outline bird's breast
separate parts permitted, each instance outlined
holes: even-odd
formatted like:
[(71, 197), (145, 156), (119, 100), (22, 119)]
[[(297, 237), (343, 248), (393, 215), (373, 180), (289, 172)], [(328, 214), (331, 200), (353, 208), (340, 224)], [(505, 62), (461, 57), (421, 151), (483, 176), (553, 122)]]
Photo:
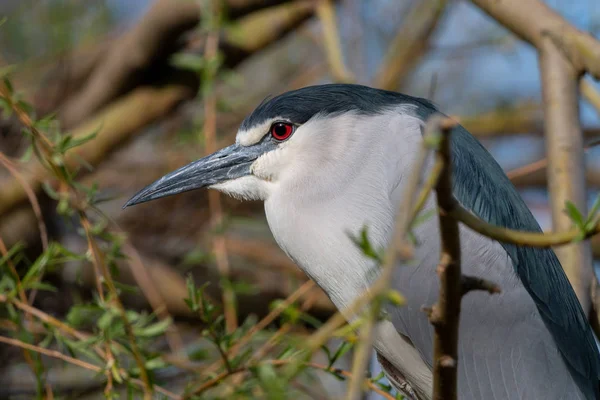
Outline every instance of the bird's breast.
[[(270, 199), (265, 202), (265, 208), (268, 224), (276, 241), (283, 251), (312, 279), (324, 290), (339, 310), (343, 309), (367, 289), (378, 274), (375, 263), (363, 254), (351, 237), (359, 235), (364, 226), (369, 224), (364, 214), (348, 212), (334, 212), (335, 208), (312, 207), (301, 204), (291, 205), (282, 199)], [(371, 240), (377, 248), (387, 241), (383, 229), (371, 226), (368, 230)], [(282, 208), (280, 204), (289, 204)]]

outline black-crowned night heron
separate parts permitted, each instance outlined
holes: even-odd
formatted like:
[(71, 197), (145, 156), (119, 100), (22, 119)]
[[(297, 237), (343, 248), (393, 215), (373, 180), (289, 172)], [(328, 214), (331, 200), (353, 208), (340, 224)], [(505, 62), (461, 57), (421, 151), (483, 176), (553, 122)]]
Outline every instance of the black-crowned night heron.
[[(344, 309), (372, 283), (374, 261), (364, 256), (348, 235), (367, 227), (372, 245), (384, 248), (390, 241), (401, 196), (422, 141), (423, 122), (438, 110), (427, 100), (357, 85), (334, 84), (301, 88), (264, 101), (241, 125), (234, 144), (163, 177), (134, 196), (127, 206), (203, 187), (213, 188), (238, 198), (263, 200), (270, 229), (281, 248), (326, 292), (338, 309)], [(588, 321), (553, 251), (500, 243), (460, 227), (463, 273), (486, 278), (500, 285), (503, 293), (493, 296), (478, 291), (463, 298), (459, 337), (459, 399), (593, 399), (599, 396), (600, 357)], [(438, 219), (432, 218), (414, 229), (418, 242), (414, 262), (395, 269), (392, 286), (406, 296), (407, 305), (387, 310), (390, 318), (377, 324), (374, 346), (380, 356), (386, 360), (384, 367), (396, 387), (400, 386), (395, 377), (402, 376), (421, 400), (432, 397), (432, 326), (420, 307), (433, 304), (438, 296), (437, 266), (440, 246)], [(486, 221), (509, 228), (540, 232), (537, 222), (498, 164), (471, 134), (459, 126), (452, 131), (453, 193), (461, 204)], [(425, 208), (437, 207), (433, 193)]]

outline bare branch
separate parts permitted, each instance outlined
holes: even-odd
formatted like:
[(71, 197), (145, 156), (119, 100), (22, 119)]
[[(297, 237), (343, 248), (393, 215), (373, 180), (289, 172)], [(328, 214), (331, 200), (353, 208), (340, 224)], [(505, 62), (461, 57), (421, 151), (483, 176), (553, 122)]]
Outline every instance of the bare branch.
[(332, 0), (320, 0), (316, 8), (316, 12), (321, 22), (324, 39), (324, 45), (331, 74), (335, 81), (343, 83), (353, 83), (356, 79), (347, 68), (344, 62), (342, 51), (341, 43), (338, 32), (335, 9)]
[[(574, 223), (564, 211), (565, 203), (570, 200), (583, 214), (587, 213), (587, 201), (585, 179), (583, 140), (579, 119), (578, 94), (578, 74), (549, 36), (540, 41), (539, 56), (541, 73), (546, 139), (546, 151), (548, 158), (547, 172), (552, 213), (553, 229), (559, 231), (570, 229)], [(589, 242), (583, 242), (554, 249), (587, 316), (590, 309), (590, 282), (594, 279), (591, 252)]]
[(486, 291), (490, 294), (496, 294), (501, 293), (501, 288), (496, 284), (485, 279), (462, 274), (461, 279), (461, 295), (463, 296), (472, 291)]
[(493, 18), (506, 27), (522, 39), (540, 49), (548, 45), (543, 43), (548, 39), (553, 45), (573, 66), (575, 74), (580, 74), (586, 71), (593, 75), (596, 79), (600, 79), (600, 43), (592, 36), (575, 28), (543, 2), (536, 0), (471, 0)]
[[(458, 339), (460, 304), (462, 296), (461, 281), (461, 259), (458, 221), (448, 215), (447, 211), (452, 208), (453, 204), (451, 165), (450, 130), (447, 126), (442, 133), (437, 156), (444, 166), (436, 186), (437, 201), (439, 210), (439, 216), (441, 247), (440, 263), (437, 269), (440, 282), (440, 288), (438, 301), (432, 308), (429, 318), (434, 327), (433, 380), (433, 400), (451, 400), (457, 398), (457, 377)], [(428, 123), (440, 127), (443, 117), (439, 116), (433, 116)]]
[(418, 1), (414, 7), (405, 18), (405, 22), (391, 43), (374, 81), (374, 86), (383, 89), (392, 90), (396, 88), (399, 84), (411, 71), (428, 49), (429, 40), (443, 14), (446, 2), (445, 0), (424, 0)]

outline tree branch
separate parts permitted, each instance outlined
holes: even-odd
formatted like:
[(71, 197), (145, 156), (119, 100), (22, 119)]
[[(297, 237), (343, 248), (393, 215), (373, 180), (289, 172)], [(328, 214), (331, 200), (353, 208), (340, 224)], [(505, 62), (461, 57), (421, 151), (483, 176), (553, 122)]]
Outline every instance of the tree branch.
[(356, 80), (352, 73), (347, 68), (344, 62), (342, 51), (342, 47), (338, 32), (335, 9), (332, 0), (320, 0), (316, 8), (316, 12), (321, 22), (324, 39), (324, 45), (331, 74), (334, 80), (341, 83), (352, 83)]
[(387, 53), (375, 77), (374, 86), (383, 89), (391, 90), (396, 89), (399, 84), (412, 70), (417, 63), (428, 50), (430, 37), (435, 30), (445, 8), (446, 0), (419, 0), (404, 19), (405, 22), (389, 46)]
[[(547, 170), (552, 213), (553, 229), (560, 231), (570, 229), (574, 221), (564, 212), (565, 202), (570, 201), (585, 215), (587, 211), (583, 141), (579, 119), (578, 94), (578, 75), (549, 36), (540, 41), (539, 56), (541, 72), (543, 101), (548, 162)], [(563, 246), (555, 251), (586, 314), (590, 311), (590, 281), (594, 279), (589, 241)]]
[(559, 52), (572, 64), (575, 74), (588, 72), (596, 78), (600, 80), (600, 43), (592, 36), (575, 28), (543, 2), (536, 0), (472, 0), (476, 5), (493, 18), (524, 40), (532, 44), (538, 49), (548, 46), (545, 42), (547, 38)]
[[(458, 333), (459, 329), (460, 304), (462, 295), (461, 280), (461, 258), (458, 222), (448, 215), (447, 211), (452, 208), (452, 188), (450, 130), (447, 126), (442, 132), (437, 156), (444, 166), (436, 186), (437, 201), (438, 205), (441, 246), (440, 262), (437, 269), (440, 282), (439, 298), (429, 314), (429, 318), (434, 327), (433, 380), (433, 400), (451, 400), (457, 398)], [(433, 116), (430, 122), (441, 128), (442, 116)]]

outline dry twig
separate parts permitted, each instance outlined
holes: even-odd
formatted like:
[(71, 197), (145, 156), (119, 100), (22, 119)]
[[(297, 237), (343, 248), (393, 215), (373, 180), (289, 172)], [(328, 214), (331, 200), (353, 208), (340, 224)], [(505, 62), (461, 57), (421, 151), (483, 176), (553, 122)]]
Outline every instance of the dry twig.
[(324, 39), (324, 45), (331, 74), (334, 80), (341, 83), (351, 83), (355, 82), (355, 78), (345, 65), (343, 57), (341, 43), (338, 32), (335, 9), (332, 0), (320, 0), (316, 8), (316, 12), (321, 22)]
[(397, 88), (400, 83), (412, 70), (417, 63), (427, 51), (430, 38), (436, 27), (444, 11), (446, 0), (423, 0), (418, 2), (405, 18), (405, 22), (391, 43), (384, 60), (381, 65), (374, 81), (374, 86), (382, 89), (393, 90)]

